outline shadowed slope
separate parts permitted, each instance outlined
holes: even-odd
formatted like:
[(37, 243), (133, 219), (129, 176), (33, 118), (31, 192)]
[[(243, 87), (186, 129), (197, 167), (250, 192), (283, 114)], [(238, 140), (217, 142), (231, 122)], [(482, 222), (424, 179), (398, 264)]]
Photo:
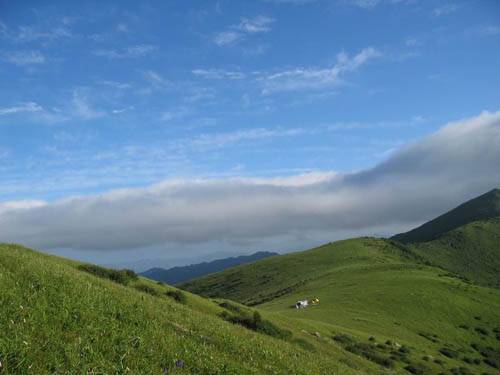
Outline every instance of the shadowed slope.
[(500, 189), (493, 189), (491, 191), (469, 201), (442, 215), (408, 232), (395, 235), (393, 239), (406, 243), (427, 242), (435, 239), (447, 232), (474, 221), (493, 218), (500, 217)]

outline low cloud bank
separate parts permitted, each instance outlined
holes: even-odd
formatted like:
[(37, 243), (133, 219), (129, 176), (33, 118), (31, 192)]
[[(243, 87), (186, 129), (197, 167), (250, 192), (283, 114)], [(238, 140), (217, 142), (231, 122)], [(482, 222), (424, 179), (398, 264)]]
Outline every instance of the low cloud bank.
[(35, 201), (0, 202), (0, 241), (17, 242), (44, 249), (80, 249), (105, 250), (163, 248), (170, 253), (182, 248), (203, 248), (204, 244), (219, 242), (244, 246), (256, 243), (262, 250), (279, 238), (288, 243), (294, 238), (311, 238), (318, 233), (333, 239), (348, 233), (365, 234), (390, 232), (397, 228), (405, 228), (426, 220), (464, 201), (500, 185), (500, 112), (482, 114), (476, 117), (449, 124), (430, 136), (402, 147), (383, 162), (371, 169), (349, 174), (319, 173), (272, 179), (253, 179), (243, 178), (200, 180), (169, 180), (146, 188), (114, 190), (100, 195), (70, 198), (51, 203)]

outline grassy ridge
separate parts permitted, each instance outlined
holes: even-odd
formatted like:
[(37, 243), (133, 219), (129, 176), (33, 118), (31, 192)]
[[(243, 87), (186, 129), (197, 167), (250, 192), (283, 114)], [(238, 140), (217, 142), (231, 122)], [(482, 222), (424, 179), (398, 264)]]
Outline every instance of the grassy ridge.
[[(285, 328), (292, 332), (293, 340), (288, 341), (255, 332), (240, 325), (227, 322), (219, 316), (225, 309), (215, 302), (184, 292), (185, 299), (181, 303), (167, 293), (177, 289), (140, 278), (128, 280), (126, 285), (78, 270), (79, 263), (37, 253), (16, 245), (0, 245), (0, 358), (2, 374), (47, 373), (129, 373), (160, 374), (167, 370), (171, 372), (232, 374), (243, 373), (353, 373), (352, 367), (358, 372), (377, 372), (376, 368), (343, 351), (332, 343), (322, 342), (300, 331), (291, 320)], [(271, 319), (276, 314), (262, 313), (263, 319)], [(280, 326), (279, 318), (273, 324)]]
[(500, 288), (500, 218), (472, 222), (471, 223), (446, 233), (437, 239), (432, 241), (421, 243), (416, 243), (411, 246), (412, 250), (433, 263), (465, 277), (479, 284), (493, 287)]
[[(402, 371), (429, 372), (453, 371), (467, 373), (493, 372), (497, 369), (484, 361), (499, 361), (495, 351), (500, 349), (500, 344), (494, 332), (500, 324), (500, 291), (466, 283), (441, 269), (428, 266), (418, 261), (419, 257), (390, 241), (370, 238), (360, 238), (333, 243), (309, 251), (268, 259), (209, 276), (183, 285), (188, 290), (233, 298), (243, 303), (258, 304), (259, 309), (276, 313), (282, 316), (283, 321), (299, 319), (304, 328), (322, 335), (346, 336), (350, 339), (337, 341), (343, 348), (371, 361)], [(317, 297), (322, 301), (319, 306), (301, 310), (290, 308), (296, 300)], [(494, 350), (489, 357), (484, 357), (470, 345), (479, 343)], [(399, 351), (402, 345), (409, 350), (404, 353)]]
[(445, 233), (475, 221), (483, 220), (500, 217), (500, 189), (494, 189), (484, 194), (470, 200), (450, 211), (408, 232), (396, 235), (392, 238), (404, 243), (413, 243), (430, 241), (438, 238)]

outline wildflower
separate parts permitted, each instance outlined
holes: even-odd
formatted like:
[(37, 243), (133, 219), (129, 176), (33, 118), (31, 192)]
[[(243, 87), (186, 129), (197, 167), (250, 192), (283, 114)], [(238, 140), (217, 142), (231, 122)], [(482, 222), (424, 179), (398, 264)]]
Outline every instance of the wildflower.
[(185, 363), (184, 361), (179, 359), (180, 360), (177, 360), (175, 364), (177, 366), (175, 367), (183, 368)]

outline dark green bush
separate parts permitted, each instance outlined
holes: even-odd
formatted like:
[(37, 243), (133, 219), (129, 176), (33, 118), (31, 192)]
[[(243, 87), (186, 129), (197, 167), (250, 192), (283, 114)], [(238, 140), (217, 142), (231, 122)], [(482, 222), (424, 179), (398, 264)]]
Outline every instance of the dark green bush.
[(387, 357), (380, 353), (376, 351), (375, 346), (369, 344), (363, 343), (354, 343), (356, 344), (346, 346), (345, 349), (350, 352), (361, 356), (367, 359), (384, 367), (390, 368), (394, 366), (394, 361), (389, 357)]
[(451, 358), (453, 359), (458, 357), (458, 353), (455, 351), (451, 349), (447, 348), (442, 348), (438, 350), (443, 355), (449, 358)]
[(405, 370), (413, 374), (417, 374), (418, 375), (422, 374), (426, 374), (430, 373), (430, 369), (426, 366), (422, 364), (409, 364), (408, 366), (404, 367)]
[(232, 323), (241, 325), (251, 330), (268, 335), (274, 337), (286, 340), (290, 339), (292, 335), (291, 331), (283, 329), (273, 324), (272, 322), (262, 319), (261, 315), (255, 310), (252, 316), (246, 315), (248, 314), (232, 315), (225, 311), (219, 315), (223, 318), (223, 319)]
[(344, 334), (337, 334), (333, 336), (333, 340), (340, 343), (344, 345), (348, 345), (356, 343), (355, 342), (355, 341), (351, 336)]
[(482, 335), (487, 336), (489, 335), (488, 329), (487, 331), (485, 328), (481, 327), (477, 327), (476, 326), (475, 331)]
[(472, 373), (468, 368), (462, 367), (455, 367), (450, 370), (452, 374), (457, 375), (473, 375), (473, 371)]
[(220, 303), (219, 302), (219, 306), (233, 312), (238, 313), (243, 313), (243, 311), (241, 307), (237, 305), (225, 301)]
[(165, 293), (165, 294), (169, 297), (173, 299), (177, 302), (183, 304), (184, 304), (187, 302), (187, 298), (185, 294), (182, 291), (178, 290), (170, 290)]
[(110, 269), (90, 264), (83, 264), (78, 266), (79, 270), (92, 274), (98, 277), (105, 278), (120, 284), (127, 285), (130, 281), (135, 280), (139, 277), (137, 275), (134, 271), (126, 269), (120, 270)]
[(156, 297), (159, 296), (159, 292), (155, 289), (148, 285), (144, 284), (136, 284), (138, 285), (134, 285), (134, 288), (139, 291)]
[(493, 359), (489, 358), (485, 358), (483, 361), (483, 362), (491, 367), (495, 368), (499, 368), (499, 364)]
[(404, 354), (410, 353), (410, 349), (406, 346), (404, 345), (400, 347), (398, 351), (402, 353), (406, 353)]

